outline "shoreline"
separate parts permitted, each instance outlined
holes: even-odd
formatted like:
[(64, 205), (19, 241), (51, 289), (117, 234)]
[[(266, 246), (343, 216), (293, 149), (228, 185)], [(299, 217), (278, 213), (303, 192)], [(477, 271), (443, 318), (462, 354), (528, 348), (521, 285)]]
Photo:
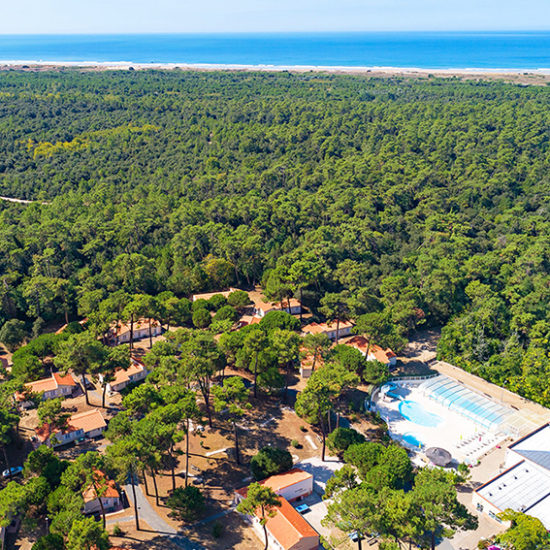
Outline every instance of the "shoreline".
[(335, 65), (289, 65), (267, 64), (234, 64), (212, 63), (160, 62), (152, 62), (148, 63), (125, 61), (59, 61), (37, 60), (0, 60), (0, 68), (12, 68), (25, 66), (31, 68), (53, 67), (58, 68), (88, 68), (110, 70), (127, 70), (131, 68), (137, 70), (160, 69), (209, 70), (213, 71), (220, 70), (276, 71), (317, 72), (347, 72), (351, 73), (378, 72), (412, 73), (431, 74), (435, 73), (448, 74), (517, 74), (550, 75), (550, 67), (532, 68), (516, 68), (496, 67), (492, 68), (472, 67), (452, 67), (438, 68), (387, 66), (357, 66)]
[(433, 68), (411, 67), (305, 65), (237, 64), (181, 63), (134, 63), (127, 61), (106, 62), (92, 61), (55, 61), (21, 60), (0, 60), (0, 72), (13, 70), (28, 71), (55, 71), (70, 69), (87, 71), (172, 70), (211, 72), (218, 71), (251, 72), (288, 72), (300, 74), (312, 72), (318, 73), (391, 78), (395, 76), (402, 76), (414, 78), (428, 78), (432, 77), (449, 78), (456, 77), (464, 79), (501, 80), (523, 85), (545, 85), (550, 83), (550, 68), (527, 69), (523, 68)]

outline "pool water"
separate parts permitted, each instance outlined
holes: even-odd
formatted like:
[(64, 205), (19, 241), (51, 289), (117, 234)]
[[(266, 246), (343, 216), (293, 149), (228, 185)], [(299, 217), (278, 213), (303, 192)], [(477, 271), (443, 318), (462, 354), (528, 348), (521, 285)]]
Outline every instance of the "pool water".
[(401, 439), (405, 442), (414, 447), (418, 449), (424, 446), (424, 445), (417, 437), (417, 436), (411, 433), (406, 433), (401, 436)]
[(399, 405), (399, 410), (402, 416), (413, 423), (423, 426), (430, 427), (437, 427), (443, 420), (440, 416), (426, 411), (420, 403), (410, 400), (404, 400)]

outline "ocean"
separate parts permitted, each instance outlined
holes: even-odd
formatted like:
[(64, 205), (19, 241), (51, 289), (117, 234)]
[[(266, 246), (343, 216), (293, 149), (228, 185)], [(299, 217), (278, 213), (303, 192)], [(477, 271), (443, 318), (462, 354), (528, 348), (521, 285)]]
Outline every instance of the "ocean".
[(393, 67), (435, 69), (550, 69), (550, 32), (373, 32), (363, 33), (212, 34), (59, 35), (0, 35), (0, 61), (13, 61), (125, 63), (161, 63), (239, 65), (374, 67)]

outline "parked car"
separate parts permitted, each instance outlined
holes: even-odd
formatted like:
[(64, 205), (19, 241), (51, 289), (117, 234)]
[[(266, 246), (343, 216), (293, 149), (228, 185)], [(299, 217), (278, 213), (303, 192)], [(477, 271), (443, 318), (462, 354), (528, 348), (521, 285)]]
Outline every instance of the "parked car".
[(363, 537), (358, 534), (357, 531), (353, 531), (347, 535), (352, 542), (358, 542), (359, 540), (363, 540)]
[(295, 507), (296, 511), (297, 511), (301, 514), (304, 514), (310, 511), (310, 507), (306, 504), (301, 504)]
[(23, 470), (23, 467), (19, 466), (15, 467), (12, 467), (2, 472), (2, 477), (7, 478), (21, 474)]

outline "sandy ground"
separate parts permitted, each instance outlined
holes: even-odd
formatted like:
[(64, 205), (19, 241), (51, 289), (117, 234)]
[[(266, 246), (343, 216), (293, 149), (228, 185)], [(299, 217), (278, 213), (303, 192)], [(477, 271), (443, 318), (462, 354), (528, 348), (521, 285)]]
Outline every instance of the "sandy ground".
[(423, 79), (436, 77), (441, 78), (450, 78), (455, 77), (467, 80), (500, 80), (525, 85), (546, 85), (550, 80), (550, 70), (544, 69), (433, 69), (386, 67), (356, 67), (334, 66), (297, 66), (249, 65), (197, 64), (153, 63), (136, 63), (118, 62), (108, 63), (86, 62), (69, 62), (1, 61), (0, 70), (45, 71), (57, 71), (69, 69), (85, 71), (120, 70), (145, 70), (152, 69), (159, 70), (214, 71), (255, 72), (278, 72), (285, 71), (293, 73), (319, 72), (319, 73), (357, 75), (380, 78), (406, 77)]

